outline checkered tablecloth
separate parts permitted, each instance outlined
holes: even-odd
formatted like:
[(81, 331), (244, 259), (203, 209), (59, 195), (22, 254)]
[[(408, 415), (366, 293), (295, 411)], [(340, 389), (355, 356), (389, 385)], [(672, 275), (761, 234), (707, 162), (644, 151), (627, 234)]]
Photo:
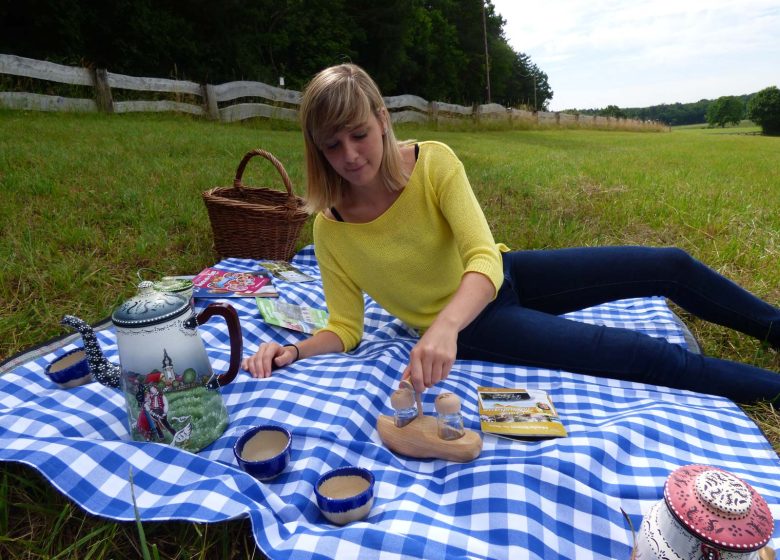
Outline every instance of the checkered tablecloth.
[[(433, 399), (442, 390), (461, 395), (467, 428), (479, 431), (475, 390), (478, 385), (535, 387), (549, 391), (570, 436), (526, 444), (486, 435), (481, 456), (467, 465), (439, 460), (415, 460), (397, 456), (383, 446), (375, 428), (378, 415), (393, 413), (388, 403), (415, 340), (407, 328), (367, 298), (366, 336), (356, 352), (304, 359), (260, 381), (243, 372), (221, 391), (231, 419), (225, 435), (197, 455), (159, 444), (130, 441), (123, 397), (119, 392), (95, 383), (68, 390), (59, 389), (43, 373), (49, 360), (81, 344), (80, 338), (0, 375), (0, 460), (21, 462), (36, 468), (57, 488), (90, 513), (118, 520), (134, 520), (129, 480), (131, 470), (141, 520), (188, 520), (208, 523), (249, 515), (258, 546), (271, 558), (450, 558), (629, 559), (632, 533), (621, 512), (622, 508), (637, 529), (645, 512), (661, 498), (664, 481), (672, 470), (686, 464), (707, 464), (726, 469), (750, 483), (765, 499), (780, 526), (780, 461), (758, 428), (728, 399), (565, 372), (458, 361), (447, 381), (424, 394), (426, 413), (433, 414)], [(312, 486), (326, 470), (345, 465), (365, 466), (376, 475), (376, 499), (368, 519), (343, 527), (332, 526), (319, 515)], [(239, 470), (231, 449), (238, 436), (249, 427), (263, 421), (283, 425), (293, 432), (292, 463), (281, 476), (265, 484)], [(637, 329), (684, 344), (680, 326), (662, 298), (620, 301), (574, 314), (570, 318)], [(231, 299), (241, 316), (245, 353), (253, 352), (261, 341), (295, 342), (303, 335), (263, 324), (252, 299)], [(224, 321), (216, 318), (199, 328), (216, 372), (227, 370), (229, 351)], [(293, 284), (276, 281), (282, 297), (290, 302), (325, 307), (320, 282)], [(98, 338), (109, 359), (118, 362), (115, 335), (110, 328), (98, 331)], [(319, 277), (312, 250), (307, 247), (293, 261), (306, 273)], [(219, 267), (252, 271), (253, 261), (226, 259)], [(780, 531), (776, 530), (772, 546), (780, 548)]]

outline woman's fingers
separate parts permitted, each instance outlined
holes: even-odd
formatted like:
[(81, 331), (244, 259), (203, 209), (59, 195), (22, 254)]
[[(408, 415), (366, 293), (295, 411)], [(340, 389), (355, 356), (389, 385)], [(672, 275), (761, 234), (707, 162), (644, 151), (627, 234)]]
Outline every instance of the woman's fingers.
[(294, 358), (294, 352), (290, 349), (273, 342), (261, 344), (258, 350), (254, 355), (247, 357), (242, 360), (242, 369), (247, 370), (254, 378), (263, 378), (270, 377), (273, 370), (288, 364), (292, 362)]
[(416, 391), (421, 392), (447, 378), (454, 362), (454, 359), (447, 352), (443, 352), (436, 348), (432, 348), (418, 343), (410, 354), (410, 360), (402, 375), (402, 379), (409, 378)]

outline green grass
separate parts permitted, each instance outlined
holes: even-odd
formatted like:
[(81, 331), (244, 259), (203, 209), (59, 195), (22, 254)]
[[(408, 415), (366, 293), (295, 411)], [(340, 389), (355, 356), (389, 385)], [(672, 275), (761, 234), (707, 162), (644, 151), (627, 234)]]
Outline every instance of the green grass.
[(708, 124), (704, 123), (688, 125), (684, 125), (673, 127), (674, 131), (693, 130), (697, 130), (706, 131), (711, 134), (761, 134), (761, 127), (748, 120), (742, 120), (739, 124), (735, 125), (728, 124), (724, 127), (712, 127)]
[[(0, 359), (65, 332), (57, 323), (63, 314), (75, 314), (94, 323), (134, 292), (139, 268), (150, 268), (164, 274), (191, 274), (214, 262), (208, 218), (199, 193), (210, 187), (230, 185), (242, 155), (257, 146), (274, 153), (284, 164), (299, 194), (303, 194), (302, 140), (294, 126), (259, 122), (227, 125), (171, 115), (82, 115), (5, 112), (0, 117)], [(780, 191), (775, 172), (780, 168), (780, 139), (742, 133), (753, 129), (685, 127), (666, 133), (571, 130), (436, 131), (401, 126), (397, 136), (445, 141), (461, 156), (497, 239), (516, 249), (611, 244), (678, 245), (769, 301), (780, 303)], [(141, 544), (135, 524), (106, 523), (79, 510), (27, 466), (0, 464), (0, 558), (138, 558)], [(146, 540), (165, 558), (245, 558), (254, 547), (247, 520), (211, 525), (180, 523), (144, 524)], [(685, 317), (707, 353), (780, 370), (779, 355), (747, 337)], [(770, 406), (758, 405), (746, 409), (780, 450), (780, 418)], [(255, 158), (244, 175), (246, 184), (283, 187), (271, 163)], [(311, 242), (310, 222), (302, 231), (299, 247)]]

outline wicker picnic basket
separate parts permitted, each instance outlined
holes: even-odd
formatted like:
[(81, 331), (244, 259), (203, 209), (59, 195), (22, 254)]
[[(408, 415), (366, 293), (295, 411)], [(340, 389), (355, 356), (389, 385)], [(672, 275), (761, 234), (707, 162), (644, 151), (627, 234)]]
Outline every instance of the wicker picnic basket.
[[(214, 240), (214, 247), (220, 258), (235, 257), (257, 259), (288, 260), (292, 257), (300, 231), (309, 214), (303, 210), (304, 200), (293, 194), (292, 185), (288, 175), (280, 161), (270, 153), (261, 149), (255, 149), (245, 155), (238, 166), (232, 187), (214, 187), (202, 193), (211, 224)], [(261, 187), (248, 187), (242, 183), (242, 176), (248, 161), (256, 156), (262, 156), (272, 163), (281, 177), (287, 192)]]

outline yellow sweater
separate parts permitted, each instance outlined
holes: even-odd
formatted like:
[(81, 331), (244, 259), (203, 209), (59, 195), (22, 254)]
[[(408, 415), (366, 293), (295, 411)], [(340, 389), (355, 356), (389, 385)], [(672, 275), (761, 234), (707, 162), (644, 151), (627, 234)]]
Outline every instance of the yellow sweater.
[(457, 289), (464, 273), (471, 271), (481, 273), (490, 278), (497, 292), (503, 281), (503, 268), (500, 252), (508, 250), (503, 244), (496, 244), (480, 206), (472, 190), (462, 164), (449, 147), (437, 142), (422, 142), (412, 175), (398, 198), (381, 216), (368, 223), (351, 223), (332, 220), (321, 213), (316, 216), (314, 224), (315, 253), (320, 267), (330, 323), (322, 330), (332, 331), (340, 338), (346, 351), (353, 349), (362, 339), (364, 314), (363, 291), (390, 313), (414, 328), (423, 330), (429, 327)]

